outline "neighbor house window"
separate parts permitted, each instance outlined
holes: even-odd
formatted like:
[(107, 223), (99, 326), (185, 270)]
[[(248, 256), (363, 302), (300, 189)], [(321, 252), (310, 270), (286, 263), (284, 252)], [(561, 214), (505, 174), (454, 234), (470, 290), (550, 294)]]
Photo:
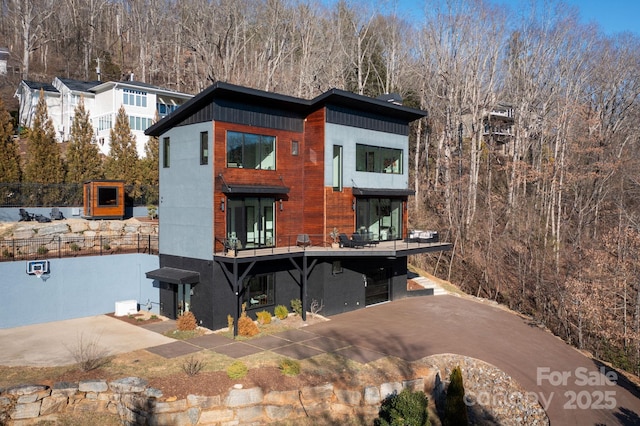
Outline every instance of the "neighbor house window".
[(244, 280), (245, 294), (245, 301), (248, 309), (255, 308), (261, 308), (266, 306), (275, 304), (274, 288), (275, 286), (275, 274), (264, 274), (250, 277)]
[(292, 156), (298, 156), (299, 154), (299, 142), (297, 141), (292, 141), (291, 146), (291, 152)]
[(129, 116), (129, 121), (130, 129), (132, 130), (139, 131), (143, 131), (145, 130), (153, 124), (151, 118), (139, 117), (133, 116)]
[(147, 107), (147, 93), (143, 91), (134, 90), (130, 89), (123, 89), (123, 104), (128, 105), (142, 107)]
[(228, 131), (227, 134), (227, 167), (268, 170), (275, 170), (275, 136), (270, 136)]
[(207, 165), (208, 163), (208, 132), (201, 132), (200, 135), (200, 164), (203, 165)]
[(169, 168), (170, 166), (170, 139), (169, 137), (165, 137), (164, 139), (163, 137), (163, 167), (165, 168)]
[(403, 155), (403, 151), (400, 149), (387, 148), (360, 144), (356, 144), (356, 171), (380, 173), (402, 174)]

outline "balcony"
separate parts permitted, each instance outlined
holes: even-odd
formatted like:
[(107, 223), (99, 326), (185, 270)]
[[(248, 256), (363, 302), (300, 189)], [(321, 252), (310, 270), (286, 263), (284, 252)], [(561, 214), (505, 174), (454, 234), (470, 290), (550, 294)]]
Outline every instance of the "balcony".
[(329, 239), (325, 241), (326, 235), (308, 235), (310, 244), (299, 244), (297, 235), (291, 235), (286, 237), (278, 238), (278, 247), (259, 247), (234, 250), (230, 249), (214, 252), (214, 258), (218, 261), (225, 263), (236, 260), (242, 263), (260, 259), (271, 259), (296, 257), (403, 257), (416, 254), (448, 250), (452, 247), (450, 243), (436, 241), (432, 242), (425, 242), (405, 240), (388, 240), (356, 247), (339, 247)]

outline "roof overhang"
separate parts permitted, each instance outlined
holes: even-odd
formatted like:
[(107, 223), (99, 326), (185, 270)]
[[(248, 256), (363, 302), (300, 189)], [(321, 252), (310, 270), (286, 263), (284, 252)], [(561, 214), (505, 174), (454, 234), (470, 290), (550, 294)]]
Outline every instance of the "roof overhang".
[(228, 184), (230, 185), (223, 184), (222, 188), (222, 192), (226, 194), (288, 194), (290, 189), (284, 186), (277, 186), (255, 185), (242, 185)]
[(175, 284), (194, 284), (199, 282), (200, 278), (199, 272), (169, 267), (163, 267), (158, 269), (146, 272), (146, 278), (155, 279), (159, 281)]
[(411, 196), (415, 195), (415, 191), (408, 189), (399, 189), (377, 188), (358, 188), (354, 187), (352, 191), (355, 196), (367, 196), (371, 197), (375, 196), (382, 197), (404, 197)]

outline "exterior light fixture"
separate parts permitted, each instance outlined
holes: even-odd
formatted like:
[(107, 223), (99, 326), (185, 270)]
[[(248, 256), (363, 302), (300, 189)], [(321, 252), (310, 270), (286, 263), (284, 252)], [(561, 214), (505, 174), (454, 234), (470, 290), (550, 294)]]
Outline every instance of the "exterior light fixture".
[(282, 211), (283, 211), (283, 202), (281, 198), (279, 201), (279, 210)]
[(356, 199), (354, 198), (352, 202), (352, 210), (355, 211), (356, 209)]
[(225, 210), (225, 200), (226, 199), (222, 198), (220, 204), (220, 209), (223, 213)]

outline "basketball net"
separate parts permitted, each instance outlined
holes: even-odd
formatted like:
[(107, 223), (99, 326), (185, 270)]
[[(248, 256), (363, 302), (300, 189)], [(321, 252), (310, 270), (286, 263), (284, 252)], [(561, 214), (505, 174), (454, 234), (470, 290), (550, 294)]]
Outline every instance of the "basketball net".
[(43, 272), (40, 270), (35, 270), (34, 273), (37, 278), (42, 278)]

